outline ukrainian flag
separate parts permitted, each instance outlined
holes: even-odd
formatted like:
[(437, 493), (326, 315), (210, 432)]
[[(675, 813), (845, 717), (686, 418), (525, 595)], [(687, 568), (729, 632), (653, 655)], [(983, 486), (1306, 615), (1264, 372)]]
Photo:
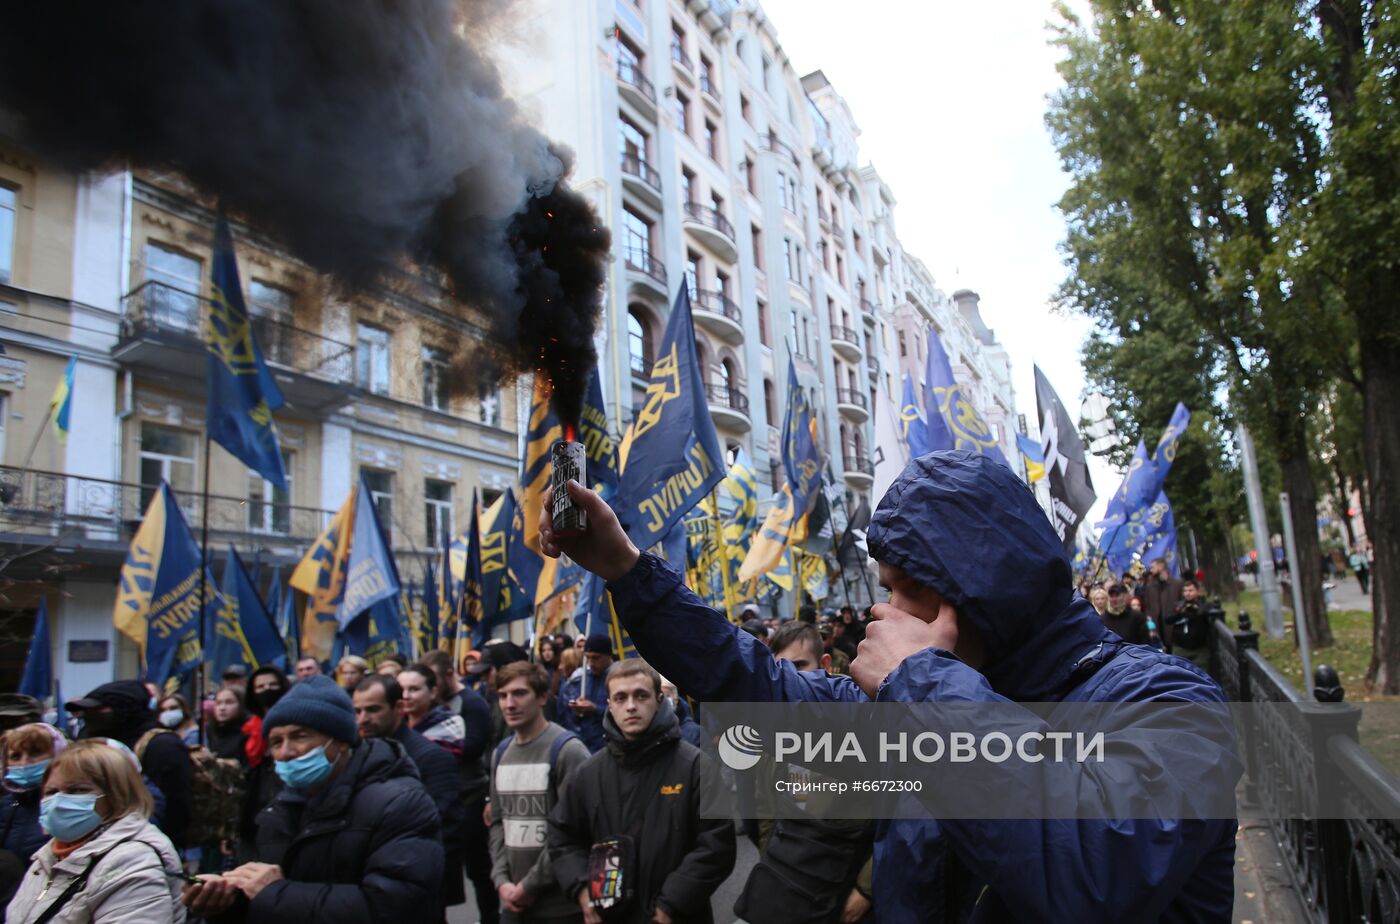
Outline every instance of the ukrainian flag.
[(69, 358), (62, 378), (56, 388), (50, 404), (50, 418), (57, 434), (60, 439), (66, 438), (70, 428), (72, 398), (77, 356), (75, 355)]
[(1045, 477), (1044, 452), (1040, 443), (1024, 434), (1019, 433), (1016, 435), (1018, 448), (1026, 461), (1027, 477), (1028, 483), (1032, 484)]

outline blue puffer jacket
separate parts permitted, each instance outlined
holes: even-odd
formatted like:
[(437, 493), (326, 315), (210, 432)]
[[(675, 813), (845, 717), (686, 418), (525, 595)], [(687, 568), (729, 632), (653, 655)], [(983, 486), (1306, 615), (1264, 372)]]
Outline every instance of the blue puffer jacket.
[[(1191, 664), (1143, 646), (1128, 645), (1104, 627), (1087, 601), (1072, 597), (1070, 567), (1060, 542), (1028, 489), (1002, 464), (968, 452), (936, 452), (912, 461), (882, 499), (868, 529), (870, 555), (938, 591), (978, 630), (988, 659), (979, 673), (945, 650), (930, 648), (909, 657), (885, 679), (876, 695), (879, 701), (1073, 702), (1078, 701), (1223, 701), (1219, 685)], [(875, 909), (879, 922), (989, 921), (1164, 922), (1229, 921), (1233, 897), (1234, 819), (1212, 821), (892, 820), (877, 823), (874, 878)], [(865, 701), (865, 695), (849, 677), (798, 671), (695, 597), (667, 562), (644, 554), (636, 567), (608, 589), (638, 651), (685, 693), (702, 701)], [(1241, 770), (1232, 754), (1221, 753), (1216, 762), (1221, 784), (1232, 788)]]
[(557, 724), (575, 733), (587, 747), (590, 753), (596, 753), (602, 750), (606, 743), (603, 727), (603, 718), (607, 710), (606, 674), (588, 674), (588, 700), (594, 703), (596, 709), (593, 714), (582, 716), (569, 707), (566, 703), (583, 697), (583, 675), (587, 670), (586, 665), (562, 684), (558, 695)]

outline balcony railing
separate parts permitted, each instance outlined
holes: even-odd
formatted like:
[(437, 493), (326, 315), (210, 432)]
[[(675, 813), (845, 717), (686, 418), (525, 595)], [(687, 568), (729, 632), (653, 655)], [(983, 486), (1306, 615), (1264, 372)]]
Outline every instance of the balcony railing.
[(691, 300), (695, 308), (717, 314), (721, 314), (737, 324), (742, 324), (742, 315), (738, 305), (721, 292), (710, 290), (691, 290)]
[(874, 473), (874, 463), (867, 457), (858, 456), (848, 453), (843, 456), (843, 470), (848, 473), (860, 473), (868, 476), (873, 477)]
[(800, 165), (800, 161), (793, 149), (778, 138), (775, 133), (771, 131), (764, 136), (764, 147), (771, 152), (779, 154), (787, 157), (796, 165)]
[(735, 240), (735, 233), (732, 225), (726, 217), (714, 208), (693, 202), (688, 202), (684, 204), (684, 212), (688, 218), (717, 231), (732, 241)]
[(878, 375), (879, 369), (879, 364), (878, 359), (872, 352), (866, 355), (866, 364), (868, 373), (872, 375)]
[(621, 169), (623, 173), (639, 178), (650, 187), (660, 194), (662, 188), (660, 174), (638, 155), (623, 153), (621, 161)]
[(863, 313), (875, 316), (879, 307), (877, 304), (862, 298), (859, 302), (860, 309)]
[(749, 401), (741, 386), (734, 386), (722, 384), (706, 384), (706, 393), (709, 404), (728, 408), (742, 414), (747, 417), (749, 413)]
[(699, 77), (699, 84), (702, 91), (717, 103), (720, 99), (719, 92), (710, 74), (702, 72)]
[(650, 377), (651, 369), (653, 362), (649, 357), (647, 357), (629, 353), (629, 368), (632, 375), (639, 378), (646, 379)]
[(859, 341), (857, 333), (851, 328), (836, 324), (831, 324), (831, 335), (833, 340), (859, 345)]
[(679, 64), (687, 71), (694, 71), (694, 66), (684, 49), (679, 43), (673, 42), (671, 46), (671, 56), (673, 61)]
[[(127, 341), (150, 337), (160, 338), (173, 336), (186, 341), (192, 349), (203, 351), (203, 323), (209, 299), (154, 280), (144, 282), (123, 299), (124, 310), (121, 325), (121, 340)], [(347, 382), (351, 376), (354, 350), (351, 345), (322, 336), (269, 316), (256, 314), (250, 319), (255, 339), (267, 362), (333, 382)]]
[(656, 104), (656, 95), (653, 85), (643, 74), (639, 65), (625, 60), (619, 60), (617, 64), (617, 76), (620, 81), (635, 88), (651, 103)]
[[(0, 531), (59, 538), (66, 542), (72, 537), (128, 543), (159, 487), (12, 467), (0, 467)], [(241, 497), (210, 495), (208, 502), (209, 531), (223, 540), (240, 536), (253, 543), (307, 544), (316, 538), (336, 512)], [(200, 491), (171, 490), (192, 531), (201, 531), (205, 506)]]
[(633, 249), (629, 249), (626, 254), (626, 263), (629, 268), (648, 276), (664, 286), (668, 280), (665, 268), (659, 259), (647, 252)]
[(837, 397), (838, 403), (859, 407), (863, 409), (867, 408), (867, 399), (865, 394), (859, 390), (847, 388), (837, 388)]

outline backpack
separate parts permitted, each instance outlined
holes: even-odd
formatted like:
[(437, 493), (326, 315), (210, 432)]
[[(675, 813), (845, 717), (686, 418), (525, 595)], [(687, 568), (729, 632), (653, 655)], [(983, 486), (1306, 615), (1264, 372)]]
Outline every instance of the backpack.
[[(237, 760), (216, 757), (203, 746), (187, 749), (192, 766), (191, 817), (187, 840), (190, 845), (209, 845), (236, 838), (241, 810), (246, 788), (246, 780), (242, 766)], [(151, 729), (141, 736), (133, 750), (144, 766), (144, 755), (151, 740), (161, 734), (176, 734), (171, 729)]]
[[(561, 731), (551, 743), (548, 758), (550, 770), (550, 787), (557, 787), (557, 781), (555, 771), (558, 757), (564, 746), (571, 740), (582, 740), (574, 733), (566, 729)], [(514, 738), (513, 732), (501, 740), (497, 746), (491, 764), (492, 776)]]

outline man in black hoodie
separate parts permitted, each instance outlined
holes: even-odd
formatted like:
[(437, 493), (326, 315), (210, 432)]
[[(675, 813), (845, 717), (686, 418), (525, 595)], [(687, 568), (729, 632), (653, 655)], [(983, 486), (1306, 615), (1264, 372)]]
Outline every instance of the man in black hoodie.
[(84, 722), (79, 738), (112, 738), (122, 742), (139, 757), (144, 775), (161, 791), (165, 799), (165, 811), (159, 826), (177, 849), (185, 847), (192, 809), (192, 767), (188, 752), (178, 736), (161, 727), (157, 721), (150, 693), (140, 681), (124, 680), (100, 685), (84, 697), (66, 703), (66, 709)]
[[(552, 871), (566, 895), (576, 898), (588, 924), (601, 920), (600, 909), (609, 909), (609, 922), (713, 922), (710, 897), (731, 872), (735, 861), (735, 829), (725, 813), (716, 811), (720, 785), (712, 761), (681, 738), (674, 709), (662, 692), (660, 674), (637, 658), (618, 662), (607, 675), (608, 709), (602, 723), (607, 746), (584, 762), (564, 789), (549, 818), (548, 841)], [(609, 889), (617, 880), (591, 874), (602, 865), (620, 867), (623, 895)]]

